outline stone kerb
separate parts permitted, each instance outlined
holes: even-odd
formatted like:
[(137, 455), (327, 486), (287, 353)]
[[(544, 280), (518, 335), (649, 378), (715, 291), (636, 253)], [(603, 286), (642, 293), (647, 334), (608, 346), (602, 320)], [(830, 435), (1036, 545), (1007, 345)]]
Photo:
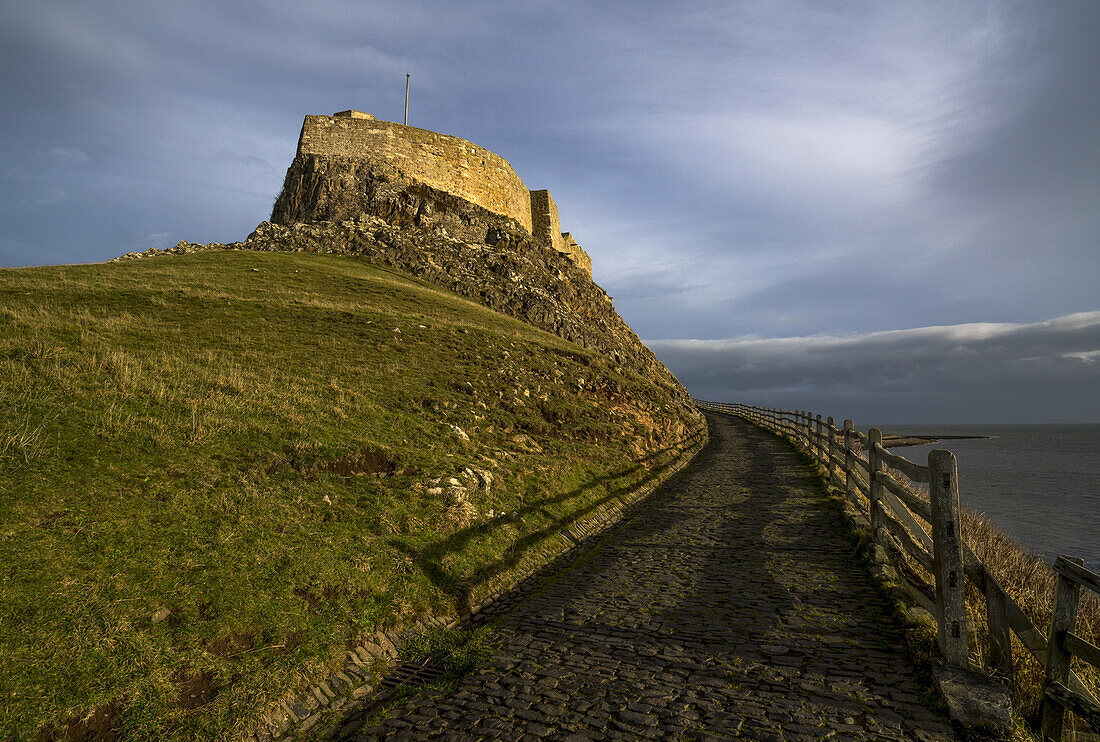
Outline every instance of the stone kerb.
[(531, 193), (504, 158), (461, 138), (381, 120), (356, 111), (345, 111), (336, 116), (310, 115), (305, 117), (298, 147), (298, 155), (344, 157), (364, 161), (467, 200), (494, 213), (513, 218), (532, 234)]

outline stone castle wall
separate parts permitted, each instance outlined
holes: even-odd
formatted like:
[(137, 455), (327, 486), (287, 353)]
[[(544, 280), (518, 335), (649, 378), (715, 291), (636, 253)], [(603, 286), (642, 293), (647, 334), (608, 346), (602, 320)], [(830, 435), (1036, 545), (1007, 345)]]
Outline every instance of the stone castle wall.
[(590, 257), (579, 245), (575, 240), (570, 233), (562, 233), (561, 235), (563, 246), (560, 252), (570, 258), (574, 264), (591, 276), (592, 272), (591, 261)]
[[(304, 120), (295, 161), (271, 218), (277, 223), (332, 218), (354, 207), (355, 199), (361, 198), (364, 184), (351, 160), (379, 173), (383, 180), (394, 179), (418, 183), (475, 205), (494, 214), (514, 219), (541, 245), (566, 256), (591, 277), (591, 260), (570, 236), (561, 232), (557, 207), (547, 190), (530, 191), (505, 159), (462, 138), (376, 119), (368, 113), (347, 109), (331, 116), (307, 115)], [(336, 172), (328, 172), (326, 163), (346, 163), (334, 166)], [(372, 186), (366, 183), (366, 192), (372, 193)], [(376, 214), (386, 210), (375, 205)]]
[(531, 198), (529, 190), (504, 158), (461, 138), (376, 119), (368, 114), (348, 111), (336, 116), (310, 115), (305, 117), (298, 148), (298, 155), (334, 156), (363, 160), (382, 168), (392, 170), (404, 177), (460, 197), (494, 213), (513, 218), (531, 233), (532, 229)]
[(530, 191), (531, 231), (533, 237), (541, 244), (551, 247), (559, 252), (564, 252), (558, 212), (556, 205), (548, 190), (539, 190), (537, 191)]

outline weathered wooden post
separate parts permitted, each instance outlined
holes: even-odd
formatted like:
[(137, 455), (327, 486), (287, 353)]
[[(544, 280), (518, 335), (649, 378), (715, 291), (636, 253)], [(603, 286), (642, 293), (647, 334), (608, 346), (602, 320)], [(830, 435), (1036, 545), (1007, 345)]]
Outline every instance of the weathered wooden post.
[(1076, 628), (1080, 591), (1080, 584), (1066, 575), (1059, 567), (1066, 561), (1083, 567), (1084, 561), (1079, 558), (1060, 556), (1053, 567), (1058, 574), (1056, 586), (1054, 609), (1049, 638), (1047, 660), (1044, 676), (1043, 687), (1044, 696), (1041, 707), (1041, 734), (1044, 741), (1061, 742), (1065, 709), (1060, 703), (1045, 696), (1046, 691), (1052, 682), (1067, 686), (1071, 667), (1071, 655), (1064, 646), (1066, 634)]
[(836, 457), (836, 430), (834, 422), (834, 417), (827, 417), (827, 431), (828, 439), (827, 456), (829, 476), (830, 483), (834, 486), (839, 488), (840, 484), (839, 474), (834, 465), (834, 461)]
[(816, 415), (816, 432), (815, 434), (817, 451), (815, 456), (820, 463), (822, 460), (824, 451), (823, 450), (822, 425), (822, 416), (819, 414)]
[(844, 487), (849, 500), (854, 500), (852, 490), (854, 486), (853, 477), (853, 473), (855, 465), (855, 457), (853, 451), (854, 423), (850, 418), (844, 421), (844, 478), (845, 476)]
[(962, 557), (962, 538), (959, 517), (959, 499), (956, 457), (949, 451), (938, 449), (929, 453), (931, 516), (932, 514), (933, 564), (936, 587), (936, 601), (939, 647), (949, 665), (966, 668), (968, 663), (966, 604), (966, 588)]
[(875, 445), (881, 445), (882, 435), (878, 428), (872, 428), (868, 433), (868, 475), (869, 497), (869, 512), (872, 537), (878, 542), (878, 529), (884, 526), (883, 511), (884, 486), (876, 475), (883, 470), (883, 464)]
[(1010, 687), (1014, 686), (1012, 653), (1010, 627), (1007, 614), (1007, 596), (995, 579), (987, 572), (983, 592), (986, 599), (987, 619), (990, 642), (990, 653), (991, 665), (1007, 679)]

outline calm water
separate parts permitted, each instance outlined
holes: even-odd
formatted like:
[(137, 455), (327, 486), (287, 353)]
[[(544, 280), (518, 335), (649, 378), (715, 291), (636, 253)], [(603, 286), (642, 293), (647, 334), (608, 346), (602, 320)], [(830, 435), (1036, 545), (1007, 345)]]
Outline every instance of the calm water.
[(1083, 557), (1089, 568), (1100, 571), (1100, 425), (885, 425), (880, 428), (889, 433), (978, 435), (994, 436), (986, 440), (947, 440), (936, 444), (898, 448), (893, 450), (913, 461), (926, 465), (928, 452), (936, 447), (951, 450), (957, 457), (960, 499), (963, 506), (983, 514), (1027, 547), (1041, 553), (1050, 563), (1060, 554)]

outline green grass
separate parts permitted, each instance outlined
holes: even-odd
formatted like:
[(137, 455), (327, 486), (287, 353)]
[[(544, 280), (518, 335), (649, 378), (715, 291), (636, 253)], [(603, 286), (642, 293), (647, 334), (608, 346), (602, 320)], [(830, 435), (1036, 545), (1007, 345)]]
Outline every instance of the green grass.
[(495, 646), (491, 628), (487, 626), (452, 630), (434, 629), (419, 635), (402, 647), (400, 654), (403, 661), (420, 664), (428, 662), (442, 670), (443, 674), (440, 683), (446, 687), (453, 687), (457, 680), (472, 671), (479, 663), (488, 658)]
[[(100, 708), (120, 739), (224, 739), (251, 727), (274, 700), (339, 666), (347, 644), (424, 614), (453, 612), (530, 565), (563, 524), (661, 474), (662, 467), (698, 424), (648, 381), (586, 350), (412, 278), (335, 256), (226, 251), (134, 262), (0, 271), (0, 738), (29, 738)], [(217, 691), (212, 699), (180, 700), (196, 677)]]

